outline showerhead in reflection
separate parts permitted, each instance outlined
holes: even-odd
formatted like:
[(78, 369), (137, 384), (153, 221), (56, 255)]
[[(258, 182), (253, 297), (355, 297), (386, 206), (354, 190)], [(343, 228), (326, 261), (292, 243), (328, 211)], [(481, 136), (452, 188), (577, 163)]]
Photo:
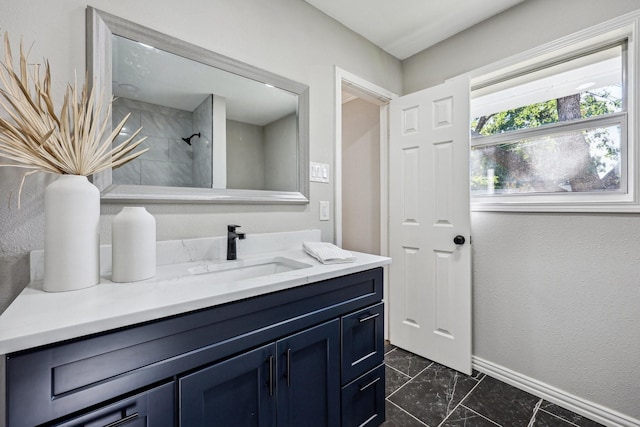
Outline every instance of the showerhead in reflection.
[(191, 139), (195, 137), (196, 136), (200, 138), (201, 136), (201, 134), (199, 133), (194, 133), (190, 137), (184, 138), (181, 139), (186, 143), (191, 146)]

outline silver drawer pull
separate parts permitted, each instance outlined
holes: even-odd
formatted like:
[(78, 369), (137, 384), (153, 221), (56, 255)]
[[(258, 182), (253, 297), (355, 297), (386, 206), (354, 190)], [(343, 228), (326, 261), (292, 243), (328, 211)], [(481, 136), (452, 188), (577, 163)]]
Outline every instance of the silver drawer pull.
[(359, 322), (362, 323), (375, 318), (379, 316), (380, 314), (381, 313), (377, 313), (363, 317), (359, 319)]
[(373, 380), (367, 384), (359, 388), (359, 391), (362, 392), (373, 385), (379, 381), (380, 381), (381, 377), (377, 377), (377, 378)]
[(133, 420), (138, 418), (138, 413), (134, 413), (132, 414), (127, 416), (121, 419), (108, 424), (103, 427), (116, 427), (121, 426)]

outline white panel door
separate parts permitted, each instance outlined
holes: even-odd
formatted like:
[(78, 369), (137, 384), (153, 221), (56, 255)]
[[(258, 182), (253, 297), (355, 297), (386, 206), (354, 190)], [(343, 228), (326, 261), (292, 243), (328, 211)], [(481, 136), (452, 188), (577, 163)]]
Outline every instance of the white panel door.
[(459, 79), (392, 100), (390, 105), (389, 224), (389, 248), (393, 262), (389, 270), (390, 341), (397, 346), (467, 374), (471, 374), (471, 267), (469, 181), (469, 83), (467, 79)]

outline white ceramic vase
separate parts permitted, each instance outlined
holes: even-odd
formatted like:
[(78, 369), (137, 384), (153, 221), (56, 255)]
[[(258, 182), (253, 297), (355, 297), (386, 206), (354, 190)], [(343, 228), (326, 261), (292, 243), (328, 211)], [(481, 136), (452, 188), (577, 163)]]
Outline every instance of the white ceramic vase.
[(155, 276), (156, 272), (156, 225), (155, 218), (143, 207), (125, 207), (115, 217), (112, 226), (112, 281), (117, 282), (130, 282), (148, 279)]
[(85, 176), (73, 175), (61, 175), (57, 180), (48, 185), (45, 191), (45, 268), (43, 288), (48, 292), (58, 292), (75, 290), (97, 285), (100, 281), (99, 238), (100, 204), (100, 192)]

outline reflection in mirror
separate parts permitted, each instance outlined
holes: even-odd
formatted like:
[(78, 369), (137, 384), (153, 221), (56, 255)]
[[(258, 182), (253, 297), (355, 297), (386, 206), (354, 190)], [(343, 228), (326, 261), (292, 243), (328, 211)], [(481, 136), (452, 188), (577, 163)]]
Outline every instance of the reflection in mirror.
[[(112, 91), (117, 98), (114, 105), (113, 120), (118, 123), (127, 114), (132, 114), (121, 136), (123, 140), (139, 127), (143, 128), (141, 136), (148, 136), (145, 145), (150, 151), (112, 173), (114, 184), (295, 191), (297, 187), (297, 162), (295, 157), (297, 138), (297, 95), (134, 41), (115, 35), (112, 38)], [(215, 158), (213, 152), (214, 144), (217, 149)], [(214, 135), (222, 139), (214, 142)]]
[(122, 167), (93, 178), (94, 182), (102, 191), (104, 200), (130, 201), (134, 200), (272, 203), (308, 203), (308, 88), (303, 85), (88, 7), (87, 19), (90, 42), (89, 59), (94, 82), (117, 97), (113, 104), (112, 121), (117, 123), (128, 114), (132, 114), (114, 145), (141, 127), (148, 152)]

